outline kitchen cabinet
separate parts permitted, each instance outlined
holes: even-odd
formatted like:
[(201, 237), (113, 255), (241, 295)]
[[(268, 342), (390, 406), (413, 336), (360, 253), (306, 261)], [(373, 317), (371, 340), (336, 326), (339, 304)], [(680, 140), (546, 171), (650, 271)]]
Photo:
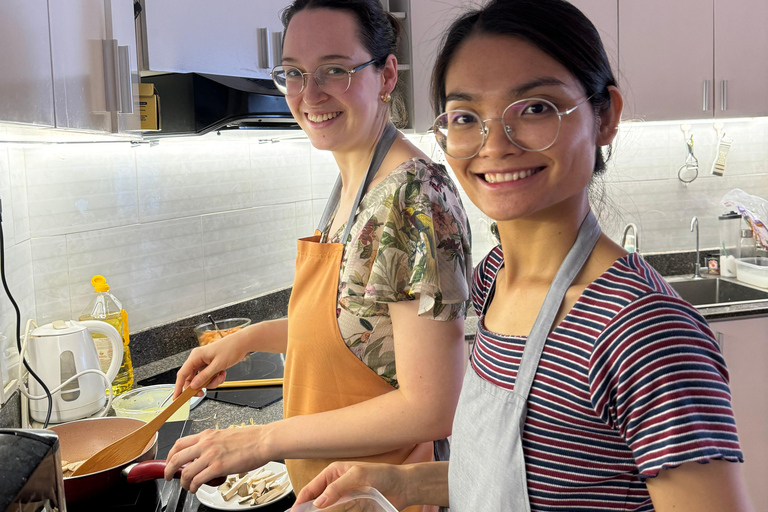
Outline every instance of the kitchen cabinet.
[(129, 0), (71, 0), (67, 2), (49, 2), (49, 11), (54, 100), (55, 127), (109, 133), (127, 133), (138, 132), (140, 125), (138, 102), (138, 71), (133, 13), (133, 3)]
[(67, 2), (48, 2), (44, 0), (8, 0), (0, 3), (0, 42), (3, 48), (14, 48), (0, 54), (0, 120), (28, 124), (93, 132), (131, 134), (138, 133), (140, 128), (138, 97), (138, 73), (132, 0), (71, 0)]
[(724, 321), (710, 322), (710, 326), (718, 339), (730, 374), (730, 386), (733, 407), (737, 425), (739, 438), (745, 461), (742, 467), (742, 472), (754, 510), (768, 510), (768, 488), (765, 484), (768, 479), (768, 466), (765, 462), (768, 458), (768, 373), (768, 317), (760, 317)]
[(290, 4), (292, 0), (227, 0), (223, 3), (213, 4), (205, 0), (141, 0), (143, 9), (140, 18), (141, 72), (147, 75), (157, 72), (191, 72), (264, 79), (271, 79), (270, 71), (281, 59), (282, 24), (279, 15), (282, 10)]
[(648, 120), (697, 119), (768, 115), (768, 99), (764, 92), (768, 86), (768, 34), (765, 29), (768, 19), (768, 4), (763, 0), (683, 0), (674, 3), (663, 0), (619, 0), (620, 66), (622, 88), (628, 98), (623, 117)]
[(0, 121), (52, 127), (54, 124), (50, 42), (48, 34), (48, 0), (5, 0), (0, 3), (0, 48), (4, 49), (0, 55)]

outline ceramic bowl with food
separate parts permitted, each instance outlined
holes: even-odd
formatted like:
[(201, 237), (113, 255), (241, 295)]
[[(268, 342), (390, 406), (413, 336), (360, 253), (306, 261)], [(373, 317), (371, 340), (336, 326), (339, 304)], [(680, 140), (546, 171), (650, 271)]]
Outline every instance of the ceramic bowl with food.
[(250, 325), (251, 320), (246, 318), (229, 318), (231, 319), (216, 320), (216, 326), (218, 326), (218, 332), (211, 322), (198, 325), (194, 329), (199, 345), (203, 346), (221, 339)]
[[(174, 387), (172, 384), (160, 384), (162, 385), (147, 386), (134, 389), (116, 397), (111, 403), (117, 417), (127, 417), (139, 419), (149, 422), (163, 409), (170, 403), (170, 399), (165, 405), (161, 407), (163, 403), (173, 391)], [(178, 409), (167, 421), (181, 421), (185, 420), (189, 417), (190, 409), (190, 401), (188, 401)]]

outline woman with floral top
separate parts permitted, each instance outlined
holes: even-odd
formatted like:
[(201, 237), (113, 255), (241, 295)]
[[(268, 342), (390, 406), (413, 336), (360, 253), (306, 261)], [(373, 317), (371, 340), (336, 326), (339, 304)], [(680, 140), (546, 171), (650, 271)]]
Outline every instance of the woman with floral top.
[(285, 459), (294, 489), (299, 490), (331, 461), (341, 459), (385, 461), (395, 463), (433, 460), (439, 442), (449, 435), (465, 363), (464, 325), (471, 271), (469, 226), (457, 189), (442, 166), (434, 163), (390, 124), (389, 105), (397, 80), (398, 22), (382, 10), (379, 0), (297, 0), (282, 13), (285, 30), (282, 64), (272, 71), (274, 82), (285, 94), (292, 112), (315, 148), (332, 151), (341, 174), (315, 236), (299, 240), (295, 280), (286, 319), (257, 323), (214, 344), (194, 349), (178, 373), (174, 395), (189, 386), (214, 388), (225, 380), (225, 371), (251, 351), (286, 352), (283, 420), (267, 425), (206, 432), (179, 440), (169, 454), (167, 476), (187, 462), (180, 483), (192, 492), (211, 477), (251, 470), (271, 460)]

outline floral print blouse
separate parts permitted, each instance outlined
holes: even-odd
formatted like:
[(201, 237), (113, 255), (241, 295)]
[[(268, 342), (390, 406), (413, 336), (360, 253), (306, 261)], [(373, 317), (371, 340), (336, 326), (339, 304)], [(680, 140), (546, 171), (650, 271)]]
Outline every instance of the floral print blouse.
[[(472, 269), (470, 226), (457, 189), (442, 165), (415, 158), (402, 164), (366, 193), (362, 199), (346, 245), (340, 272), (337, 311), (339, 330), (346, 344), (359, 359), (394, 387), (398, 386), (397, 381), (392, 323), (388, 311), (388, 302), (419, 299), (418, 315), (440, 321), (448, 321), (465, 316), (468, 302)], [(330, 221), (320, 240), (339, 244), (347, 223), (341, 225), (336, 233), (329, 237)]]

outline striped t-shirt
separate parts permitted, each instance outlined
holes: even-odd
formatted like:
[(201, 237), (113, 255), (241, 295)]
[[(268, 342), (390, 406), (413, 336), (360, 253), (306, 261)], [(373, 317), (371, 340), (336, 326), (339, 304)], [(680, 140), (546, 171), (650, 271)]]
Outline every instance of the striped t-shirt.
[[(643, 479), (656, 476), (660, 470), (693, 461), (704, 463), (716, 459), (743, 461), (730, 402), (727, 367), (705, 320), (692, 306), (680, 299), (655, 270), (635, 253), (619, 259), (586, 289), (565, 318), (548, 336), (528, 400), (528, 409), (523, 438), (529, 496), (532, 511), (650, 511), (654, 510)], [(485, 330), (482, 305), (504, 260), (498, 245), (475, 267), (472, 300), (480, 318), (470, 364), (481, 377), (502, 388), (513, 389), (526, 337), (502, 335)]]

